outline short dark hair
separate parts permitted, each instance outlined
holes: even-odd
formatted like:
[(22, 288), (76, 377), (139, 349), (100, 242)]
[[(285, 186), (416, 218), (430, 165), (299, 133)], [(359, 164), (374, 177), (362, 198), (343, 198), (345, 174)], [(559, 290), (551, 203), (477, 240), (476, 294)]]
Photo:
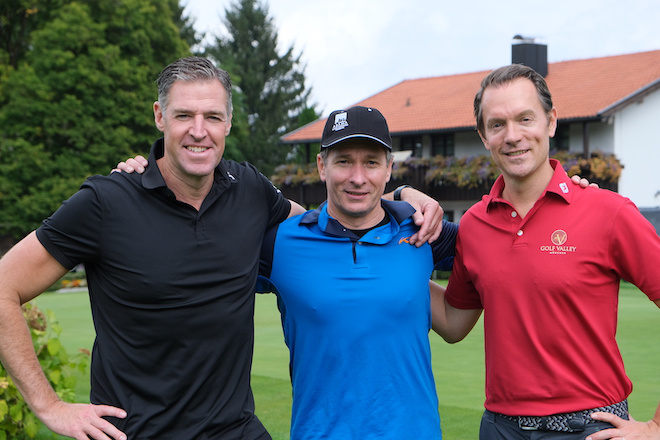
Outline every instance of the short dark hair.
[(482, 100), (484, 91), (489, 87), (494, 87), (509, 83), (520, 78), (525, 78), (530, 80), (535, 86), (541, 104), (547, 115), (549, 115), (553, 107), (552, 97), (544, 77), (530, 67), (520, 64), (512, 64), (510, 65), (501, 67), (491, 72), (482, 80), (480, 89), (477, 93), (474, 100), (474, 113), (477, 125), (477, 131), (482, 134), (484, 133), (484, 124), (482, 112)]
[(225, 71), (215, 66), (212, 62), (205, 58), (194, 56), (179, 59), (164, 68), (157, 78), (158, 96), (158, 100), (164, 112), (168, 103), (170, 89), (176, 81), (184, 81), (188, 82), (210, 80), (217, 79), (221, 83), (225, 90), (227, 95), (227, 107), (228, 115), (231, 115), (233, 110), (232, 101), (232, 84), (229, 74)]

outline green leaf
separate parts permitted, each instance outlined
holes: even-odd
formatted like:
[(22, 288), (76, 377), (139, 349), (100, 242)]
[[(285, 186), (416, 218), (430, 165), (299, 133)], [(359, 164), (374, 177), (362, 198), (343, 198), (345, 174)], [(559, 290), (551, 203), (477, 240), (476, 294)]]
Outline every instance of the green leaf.
[(67, 352), (63, 349), (61, 349), (58, 353), (57, 357), (62, 364), (65, 364), (69, 362), (69, 357)]
[(69, 370), (66, 374), (63, 373), (62, 375), (64, 379), (63, 385), (67, 388), (72, 389), (77, 385), (77, 378), (75, 374)]
[(6, 401), (7, 400), (2, 399), (4, 400), (0, 400), (0, 421), (3, 420), (8, 413), (8, 405)]
[(59, 370), (52, 370), (47, 373), (50, 380), (54, 385), (58, 385), (60, 383), (61, 375), (61, 371)]
[(60, 351), (61, 347), (61, 343), (59, 339), (53, 338), (48, 341), (47, 346), (48, 351), (51, 356), (55, 356)]
[(26, 406), (23, 402), (22, 404), (18, 403), (20, 404), (15, 404), (10, 406), (9, 411), (10, 416), (13, 421), (15, 422), (19, 422), (23, 420), (23, 411)]
[(39, 424), (36, 418), (31, 412), (26, 415), (26, 419), (24, 427), (26, 435), (30, 438), (34, 438), (39, 430)]
[(55, 324), (55, 322), (56, 320), (54, 312), (51, 310), (46, 310), (46, 315), (47, 321), (51, 323), (51, 329)]

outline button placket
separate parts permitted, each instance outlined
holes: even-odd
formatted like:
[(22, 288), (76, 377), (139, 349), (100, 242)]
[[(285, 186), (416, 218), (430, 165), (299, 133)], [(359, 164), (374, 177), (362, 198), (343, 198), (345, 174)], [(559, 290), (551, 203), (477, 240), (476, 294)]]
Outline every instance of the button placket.
[(514, 210), (510, 210), (510, 216), (512, 220), (512, 225), (514, 229), (515, 233), (517, 237), (521, 237), (525, 234), (524, 233), (522, 226), (523, 219), (519, 216), (518, 212)]

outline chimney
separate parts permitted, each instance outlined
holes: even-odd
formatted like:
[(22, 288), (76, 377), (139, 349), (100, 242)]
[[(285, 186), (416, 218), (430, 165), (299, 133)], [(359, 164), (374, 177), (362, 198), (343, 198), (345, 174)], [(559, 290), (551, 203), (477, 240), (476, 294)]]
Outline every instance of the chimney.
[(547, 49), (547, 45), (536, 42), (535, 38), (524, 37), (520, 35), (513, 36), (512, 49), (512, 64), (522, 64), (532, 68), (538, 73), (544, 77), (546, 77), (548, 72)]

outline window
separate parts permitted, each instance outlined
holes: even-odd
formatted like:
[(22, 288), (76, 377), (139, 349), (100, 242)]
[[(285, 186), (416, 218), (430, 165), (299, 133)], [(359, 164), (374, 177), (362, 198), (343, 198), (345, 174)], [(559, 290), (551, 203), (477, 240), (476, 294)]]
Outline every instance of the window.
[(432, 142), (431, 149), (431, 154), (434, 156), (438, 155), (445, 156), (454, 156), (454, 133), (449, 133), (447, 134), (437, 134), (432, 136), (431, 141)]
[(412, 151), (412, 157), (422, 157), (422, 136), (409, 136), (407, 137), (401, 137), (401, 151)]

